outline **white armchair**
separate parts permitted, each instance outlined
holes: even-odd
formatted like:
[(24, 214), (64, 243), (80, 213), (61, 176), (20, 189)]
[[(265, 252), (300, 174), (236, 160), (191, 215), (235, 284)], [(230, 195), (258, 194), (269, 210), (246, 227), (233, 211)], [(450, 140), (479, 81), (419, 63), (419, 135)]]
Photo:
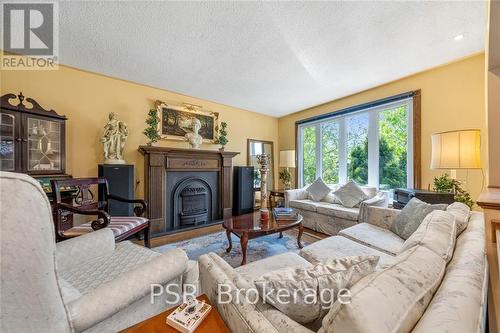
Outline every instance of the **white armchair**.
[[(50, 205), (38, 182), (28, 176), (0, 171), (1, 217), (1, 332), (115, 332), (155, 315), (168, 308), (179, 303), (183, 288), (187, 284), (198, 285), (198, 268), (196, 262), (190, 261), (182, 250), (174, 250), (161, 254), (127, 241), (116, 244), (111, 230), (104, 229), (56, 244)], [(155, 284), (170, 285), (168, 291), (152, 299), (150, 287)]]

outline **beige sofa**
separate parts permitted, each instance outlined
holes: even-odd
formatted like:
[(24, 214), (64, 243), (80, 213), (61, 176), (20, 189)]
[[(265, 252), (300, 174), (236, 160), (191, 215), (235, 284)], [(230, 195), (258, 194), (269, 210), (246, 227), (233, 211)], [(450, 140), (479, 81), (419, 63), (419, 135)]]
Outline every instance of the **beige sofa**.
[(56, 244), (50, 204), (39, 183), (29, 176), (0, 171), (0, 188), (1, 206), (0, 210), (1, 262), (0, 332), (7, 332), (116, 332), (157, 314), (179, 303), (174, 294), (162, 293), (151, 302), (151, 284), (171, 285), (172, 290), (181, 293), (183, 286), (190, 284), (196, 286), (198, 282), (198, 264), (189, 260), (182, 250), (174, 250), (161, 254), (127, 241), (116, 244), (112, 230), (104, 229)]
[(360, 186), (369, 198), (353, 208), (343, 206), (331, 193), (341, 186), (337, 184), (328, 185), (332, 192), (321, 201), (312, 201), (309, 195), (305, 188), (289, 190), (285, 191), (285, 203), (286, 207), (291, 207), (297, 210), (304, 218), (303, 224), (307, 228), (330, 235), (336, 235), (341, 230), (352, 226), (358, 223), (366, 220), (366, 207), (370, 206), (387, 207), (388, 203), (388, 197), (386, 193), (378, 191), (377, 187), (365, 186)]
[[(287, 253), (268, 258), (233, 269), (223, 259), (212, 253), (199, 257), (201, 288), (217, 306), (223, 318), (233, 332), (291, 333), (330, 332), (365, 332), (384, 333), (386, 322), (398, 323), (398, 328), (386, 331), (401, 332), (484, 332), (487, 288), (487, 265), (485, 254), (484, 215), (479, 212), (472, 212), (466, 229), (455, 241), (455, 234), (449, 237), (449, 248), (455, 251), (447, 258), (440, 257), (434, 248), (441, 246), (438, 240), (424, 241), (400, 253), (398, 252), (406, 242), (391, 235), (389, 229), (399, 211), (385, 208), (367, 207), (367, 222), (341, 231), (338, 236), (330, 237), (307, 246), (299, 254)], [(352, 287), (353, 294), (364, 292), (362, 302), (354, 302), (352, 312), (344, 311), (342, 316), (335, 317), (332, 312), (340, 307), (337, 301), (323, 320), (314, 322), (305, 326), (297, 323), (270, 305), (260, 301), (255, 304), (242, 297), (227, 303), (217, 304), (220, 283), (228, 285), (233, 296), (240, 294), (246, 289), (253, 288), (253, 282), (263, 274), (285, 267), (309, 267), (330, 258), (340, 258), (354, 255), (378, 255), (380, 260), (375, 272), (367, 276)], [(418, 289), (427, 284), (431, 289), (424, 294)], [(401, 315), (402, 309), (412, 303), (413, 308)], [(443, 221), (434, 221), (438, 229)], [(428, 232), (431, 240), (434, 232)]]

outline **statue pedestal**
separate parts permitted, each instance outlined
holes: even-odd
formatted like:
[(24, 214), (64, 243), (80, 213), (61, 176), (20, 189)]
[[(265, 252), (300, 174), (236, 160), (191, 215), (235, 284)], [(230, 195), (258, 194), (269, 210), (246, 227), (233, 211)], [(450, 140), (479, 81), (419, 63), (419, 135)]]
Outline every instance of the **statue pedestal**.
[(125, 160), (113, 159), (105, 159), (104, 162), (104, 164), (126, 164)]

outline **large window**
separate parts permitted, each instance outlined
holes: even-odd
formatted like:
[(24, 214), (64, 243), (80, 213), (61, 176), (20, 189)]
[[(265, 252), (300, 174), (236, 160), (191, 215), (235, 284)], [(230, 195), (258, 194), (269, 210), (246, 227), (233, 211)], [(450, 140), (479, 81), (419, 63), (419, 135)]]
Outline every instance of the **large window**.
[(378, 187), (383, 190), (389, 190), (399, 187), (413, 187), (413, 144), (412, 140), (413, 120), (413, 103), (412, 96), (391, 101), (331, 114), (320, 119), (307, 120), (298, 124), (298, 177), (299, 185), (303, 186), (311, 183), (318, 177), (322, 177), (326, 183), (344, 183), (352, 179), (360, 184), (366, 184)]

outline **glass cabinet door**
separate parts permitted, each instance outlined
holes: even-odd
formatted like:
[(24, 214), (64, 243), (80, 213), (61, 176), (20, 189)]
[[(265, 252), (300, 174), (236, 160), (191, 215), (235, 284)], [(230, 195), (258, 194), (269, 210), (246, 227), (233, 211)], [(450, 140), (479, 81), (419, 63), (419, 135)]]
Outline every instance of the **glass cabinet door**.
[(15, 161), (16, 156), (15, 155), (15, 136), (16, 120), (14, 115), (5, 113), (1, 113), (0, 116), (0, 169), (4, 171), (15, 171), (16, 164)]
[(61, 123), (59, 122), (31, 117), (27, 117), (27, 128), (28, 134), (27, 151), (28, 163), (27, 167), (28, 171), (57, 171), (62, 169), (61, 160)]

